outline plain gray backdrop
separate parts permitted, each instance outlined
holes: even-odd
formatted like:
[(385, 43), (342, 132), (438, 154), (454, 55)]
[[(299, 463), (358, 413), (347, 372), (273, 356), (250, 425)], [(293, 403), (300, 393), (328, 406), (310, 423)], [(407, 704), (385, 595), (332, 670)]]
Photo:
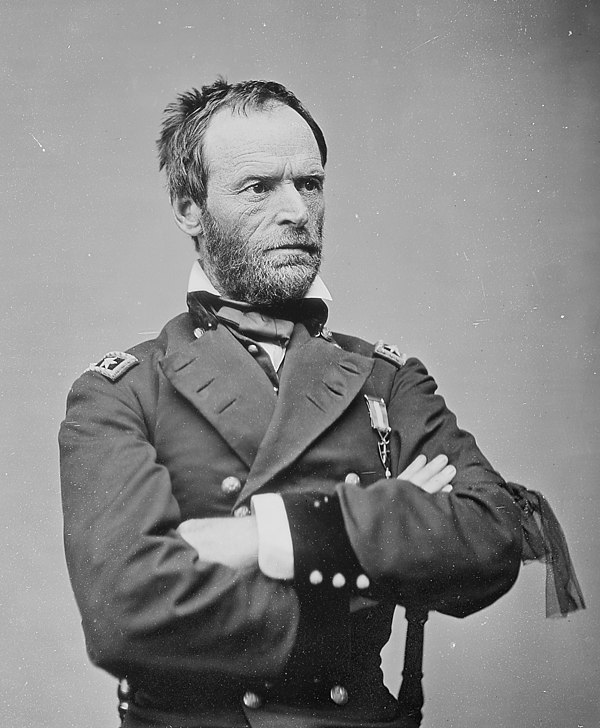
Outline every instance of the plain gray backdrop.
[[(432, 615), (426, 639), (424, 728), (596, 728), (599, 724), (599, 538), (600, 274), (599, 209), (600, 6), (583, 0), (425, 0), (413, 2), (339, 0), (147, 1), (4, 2), (0, 3), (2, 254), (2, 456), (0, 628), (0, 718), (13, 728), (105, 728), (116, 725), (115, 681), (89, 664), (63, 560), (56, 437), (70, 383), (92, 360), (150, 337), (183, 308), (193, 245), (175, 228), (153, 150), (162, 109), (178, 92), (225, 74), (231, 81), (269, 77), (290, 86), (315, 114), (329, 141), (325, 279), (333, 292), (331, 326), (373, 340), (383, 338), (425, 361), (462, 426), (474, 432), (483, 451), (506, 477), (544, 491), (563, 523), (589, 609), (564, 620), (544, 619), (544, 567), (529, 565), (512, 591), (493, 606), (463, 621)], [(402, 620), (385, 657), (387, 681), (397, 685), (403, 634)]]

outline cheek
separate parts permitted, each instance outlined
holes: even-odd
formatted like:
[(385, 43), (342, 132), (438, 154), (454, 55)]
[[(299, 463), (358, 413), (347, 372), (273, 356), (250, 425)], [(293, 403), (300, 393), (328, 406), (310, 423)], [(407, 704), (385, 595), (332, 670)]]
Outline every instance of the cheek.
[(265, 217), (264, 213), (258, 205), (246, 208), (240, 216), (238, 220), (238, 228), (240, 235), (248, 239), (260, 231), (265, 221)]
[(308, 209), (310, 217), (315, 223), (319, 223), (323, 221), (324, 217), (325, 209), (322, 197), (321, 198), (310, 200), (308, 204)]
[(208, 201), (207, 208), (212, 217), (224, 228), (237, 235), (241, 235), (247, 237), (252, 234), (260, 224), (261, 220), (261, 208), (260, 204), (246, 201), (242, 202), (235, 198), (228, 198), (226, 199), (214, 199)]
[(269, 200), (264, 200), (259, 202), (248, 204), (245, 210), (240, 216), (240, 226), (244, 233), (248, 236), (258, 233), (272, 232), (272, 226), (277, 222), (278, 209), (275, 203)]
[(248, 203), (239, 209), (239, 219), (245, 223), (252, 224), (260, 223), (266, 216), (265, 206), (264, 203), (256, 202)]

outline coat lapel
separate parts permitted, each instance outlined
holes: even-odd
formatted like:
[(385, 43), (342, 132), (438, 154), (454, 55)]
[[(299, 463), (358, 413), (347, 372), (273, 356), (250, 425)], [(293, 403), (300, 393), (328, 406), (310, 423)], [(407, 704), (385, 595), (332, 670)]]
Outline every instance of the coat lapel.
[(330, 426), (341, 416), (359, 392), (371, 372), (373, 365), (372, 359), (346, 351), (318, 337), (312, 339), (303, 325), (297, 325), (289, 345), (280, 375), (280, 386), (279, 395), (270, 424), (258, 451), (245, 486), (237, 501), (243, 501), (292, 463)]
[(209, 331), (196, 340), (191, 333), (178, 332), (179, 341), (170, 345), (167, 354), (161, 363), (162, 370), (175, 389), (193, 405), (211, 424), (246, 465), (249, 469), (255, 459), (258, 448), (271, 420), (276, 401), (272, 385), (260, 367), (226, 328), (221, 326)]

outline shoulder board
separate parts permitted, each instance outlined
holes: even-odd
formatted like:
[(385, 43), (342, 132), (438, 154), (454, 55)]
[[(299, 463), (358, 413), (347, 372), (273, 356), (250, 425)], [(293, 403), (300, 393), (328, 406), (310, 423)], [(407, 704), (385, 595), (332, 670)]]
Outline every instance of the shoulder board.
[(139, 363), (139, 359), (133, 355), (125, 352), (112, 351), (107, 353), (99, 362), (90, 364), (86, 371), (92, 371), (101, 374), (108, 379), (114, 382), (118, 381), (124, 374)]
[(401, 368), (406, 362), (407, 358), (405, 354), (401, 353), (396, 345), (391, 345), (386, 343), (382, 340), (379, 340), (376, 344), (373, 351), (373, 355), (387, 360), (399, 368)]

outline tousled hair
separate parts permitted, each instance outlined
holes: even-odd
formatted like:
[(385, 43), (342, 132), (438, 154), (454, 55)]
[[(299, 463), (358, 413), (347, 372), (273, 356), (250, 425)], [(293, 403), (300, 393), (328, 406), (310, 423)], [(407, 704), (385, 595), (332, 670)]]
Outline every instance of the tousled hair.
[(157, 142), (160, 170), (165, 170), (171, 201), (178, 197), (188, 197), (199, 205), (205, 203), (207, 187), (207, 170), (203, 155), (203, 140), (213, 114), (224, 108), (229, 108), (239, 113), (247, 113), (247, 109), (261, 109), (276, 104), (286, 105), (294, 110), (307, 122), (313, 133), (319, 149), (323, 166), (327, 158), (327, 148), (323, 132), (310, 114), (295, 95), (281, 84), (271, 81), (257, 81), (253, 80), (230, 84), (223, 78), (219, 78), (214, 83), (182, 93), (165, 110), (160, 136)]

